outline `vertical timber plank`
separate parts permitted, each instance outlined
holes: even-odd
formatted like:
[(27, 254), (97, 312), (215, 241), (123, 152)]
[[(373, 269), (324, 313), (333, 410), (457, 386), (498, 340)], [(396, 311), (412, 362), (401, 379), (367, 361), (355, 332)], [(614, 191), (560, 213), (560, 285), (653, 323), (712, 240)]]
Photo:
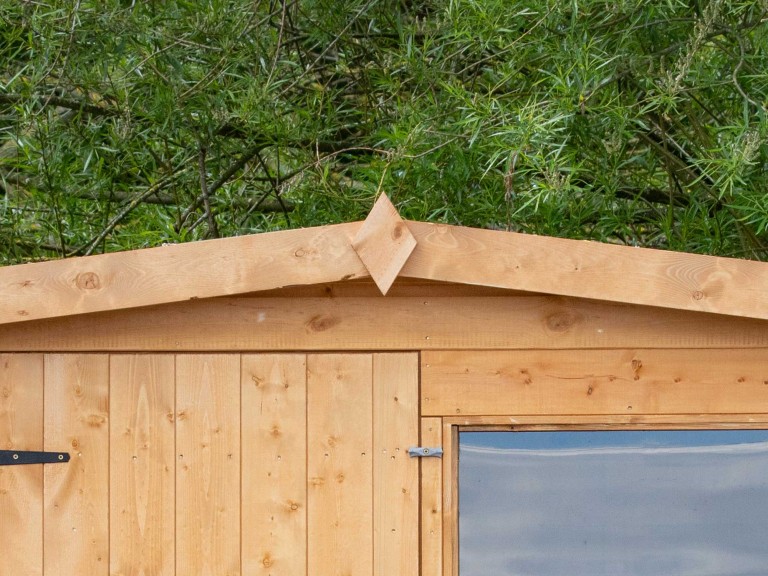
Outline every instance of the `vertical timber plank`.
[(368, 354), (322, 354), (308, 356), (307, 384), (308, 388), (308, 560), (313, 576), (373, 576), (373, 533), (372, 501), (373, 495), (372, 450), (372, 357)]
[(70, 451), (71, 462), (61, 465), (45, 465), (44, 470), (44, 571), (47, 576), (70, 576), (74, 574), (107, 575), (109, 570), (109, 356), (102, 354), (53, 354), (45, 356), (44, 449), (50, 451)]
[(176, 573), (188, 576), (236, 576), (240, 574), (240, 355), (196, 355), (180, 355), (176, 357), (176, 446), (177, 450), (176, 475)]
[(419, 400), (418, 365), (418, 355), (414, 353), (387, 353), (373, 355), (373, 405), (374, 527), (374, 576), (419, 576), (419, 460), (408, 457), (408, 447), (416, 445), (419, 434), (418, 404)]
[[(422, 576), (443, 576), (443, 460), (436, 458), (421, 458), (421, 548)], [(442, 418), (436, 417), (421, 418), (421, 438), (420, 442), (421, 446), (439, 447), (443, 446), (442, 435)]]
[[(23, 574), (32, 576), (42, 574), (43, 552), (42, 548), (43, 492), (43, 466), (38, 465), (0, 467), (0, 574), (7, 575)], [(0, 354), (0, 450), (43, 450), (43, 356), (27, 354)]]
[(306, 356), (302, 354), (243, 355), (241, 376), (242, 396), (242, 565), (244, 574), (268, 576), (307, 576), (306, 435)]
[(443, 489), (443, 563), (444, 576), (459, 576), (458, 531), (458, 459), (459, 449), (458, 426), (443, 422), (443, 440), (444, 454), (442, 459)]
[(174, 357), (170, 355), (112, 355), (110, 360), (110, 573), (114, 576), (173, 576), (175, 563), (174, 546), (175, 479), (174, 456), (175, 435), (174, 424)]

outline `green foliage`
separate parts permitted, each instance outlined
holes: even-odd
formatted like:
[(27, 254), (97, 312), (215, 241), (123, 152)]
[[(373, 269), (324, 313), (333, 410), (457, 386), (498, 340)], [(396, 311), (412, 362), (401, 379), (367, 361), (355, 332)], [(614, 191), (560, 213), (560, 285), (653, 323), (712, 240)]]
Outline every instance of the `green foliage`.
[(608, 1), (406, 0), (186, 0), (132, 2), (127, 0), (21, 0), (0, 5), (0, 209), (0, 264), (362, 219), (379, 192), (386, 191), (407, 218), (761, 259), (768, 257), (768, 73), (768, 2), (639, 0)]

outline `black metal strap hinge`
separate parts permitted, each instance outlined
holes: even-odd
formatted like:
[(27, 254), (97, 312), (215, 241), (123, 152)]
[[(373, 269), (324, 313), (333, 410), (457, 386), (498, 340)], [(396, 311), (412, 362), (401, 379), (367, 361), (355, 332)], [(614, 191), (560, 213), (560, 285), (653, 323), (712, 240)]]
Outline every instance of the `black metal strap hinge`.
[(0, 450), (0, 466), (51, 463), (61, 463), (70, 461), (70, 456), (68, 453), (35, 451), (22, 451)]

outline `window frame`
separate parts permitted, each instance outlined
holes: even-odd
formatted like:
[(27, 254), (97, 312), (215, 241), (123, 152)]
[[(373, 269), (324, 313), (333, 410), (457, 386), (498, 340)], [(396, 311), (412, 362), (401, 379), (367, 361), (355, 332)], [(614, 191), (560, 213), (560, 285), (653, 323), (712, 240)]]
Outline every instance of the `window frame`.
[[(673, 430), (723, 430), (768, 429), (768, 414), (714, 414), (652, 415), (595, 415), (591, 416), (555, 415), (457, 416), (422, 417), (422, 441), (440, 438), (443, 449), (443, 456), (439, 466), (431, 462), (422, 462), (422, 540), (423, 576), (459, 576), (459, 509), (458, 472), (459, 432), (502, 431), (574, 431)], [(435, 506), (434, 497), (430, 499), (430, 489), (434, 495), (435, 478), (439, 473), (441, 492), (438, 498), (439, 504)], [(441, 532), (441, 539), (435, 538), (435, 531)], [(439, 547), (439, 563), (435, 562)], [(439, 510), (439, 522), (434, 518)]]

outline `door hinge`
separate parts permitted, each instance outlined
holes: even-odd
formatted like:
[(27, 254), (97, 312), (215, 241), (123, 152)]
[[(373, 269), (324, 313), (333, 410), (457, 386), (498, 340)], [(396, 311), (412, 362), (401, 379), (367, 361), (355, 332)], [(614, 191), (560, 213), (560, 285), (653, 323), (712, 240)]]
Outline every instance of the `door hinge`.
[(418, 447), (412, 447), (408, 449), (408, 453), (410, 457), (434, 457), (441, 458), (443, 454), (443, 451), (442, 447)]
[(69, 453), (55, 452), (29, 451), (0, 450), (0, 466), (51, 463), (61, 463), (70, 461), (70, 457)]

